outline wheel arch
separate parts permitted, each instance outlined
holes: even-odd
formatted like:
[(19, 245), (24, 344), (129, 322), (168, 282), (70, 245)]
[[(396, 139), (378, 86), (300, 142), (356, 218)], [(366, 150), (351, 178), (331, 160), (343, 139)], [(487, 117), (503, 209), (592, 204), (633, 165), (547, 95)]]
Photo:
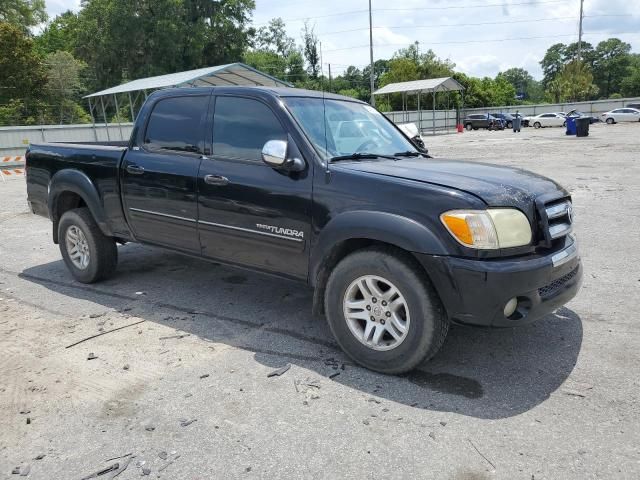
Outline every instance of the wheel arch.
[(89, 177), (82, 171), (70, 169), (65, 169), (57, 172), (52, 178), (49, 184), (48, 200), (49, 214), (53, 224), (53, 237), (54, 243), (58, 243), (58, 226), (60, 219), (65, 212), (72, 209), (86, 206), (104, 235), (113, 236), (97, 189)]
[(360, 249), (375, 247), (386, 248), (393, 250), (413, 263), (430, 279), (428, 273), (413, 254), (415, 252), (442, 255), (446, 254), (446, 249), (437, 236), (426, 227), (411, 219), (394, 214), (379, 212), (361, 212), (346, 212), (330, 221), (322, 231), (311, 256), (309, 272), (309, 283), (314, 287), (313, 314), (322, 314), (324, 309), (324, 297), (327, 281), (332, 270), (346, 256)]

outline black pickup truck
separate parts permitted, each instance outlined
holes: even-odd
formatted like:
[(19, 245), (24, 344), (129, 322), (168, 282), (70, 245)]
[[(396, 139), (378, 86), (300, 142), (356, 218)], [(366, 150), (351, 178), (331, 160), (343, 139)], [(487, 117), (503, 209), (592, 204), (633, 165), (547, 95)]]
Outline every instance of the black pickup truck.
[(368, 104), (345, 97), (289, 88), (219, 87), (162, 90), (151, 95), (139, 114), (127, 145), (32, 144), (26, 154), (28, 201), (32, 212), (51, 218), (54, 239), (71, 274), (80, 282), (93, 283), (116, 273), (118, 244), (140, 242), (207, 259), (278, 275), (307, 283), (315, 290), (313, 312), (325, 315), (338, 344), (358, 363), (384, 373), (404, 373), (435, 354), (443, 343), (451, 322), (487, 326), (516, 326), (535, 320), (568, 302), (578, 291), (583, 273), (572, 229), (572, 205), (569, 193), (551, 180), (523, 170), (480, 163), (434, 159), (416, 149), (394, 124)]

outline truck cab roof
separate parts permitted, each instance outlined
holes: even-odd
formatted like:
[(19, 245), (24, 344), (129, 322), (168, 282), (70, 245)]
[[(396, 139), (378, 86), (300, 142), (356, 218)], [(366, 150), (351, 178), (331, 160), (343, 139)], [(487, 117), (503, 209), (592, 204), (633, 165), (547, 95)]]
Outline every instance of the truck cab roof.
[(213, 87), (173, 88), (169, 88), (156, 91), (152, 95), (154, 98), (161, 97), (183, 95), (192, 95), (206, 93), (214, 93), (222, 95), (229, 94), (247, 93), (254, 96), (266, 95), (278, 97), (296, 97), (319, 98), (348, 101), (360, 103), (366, 103), (354, 98), (327, 92), (286, 87), (252, 86), (211, 86)]

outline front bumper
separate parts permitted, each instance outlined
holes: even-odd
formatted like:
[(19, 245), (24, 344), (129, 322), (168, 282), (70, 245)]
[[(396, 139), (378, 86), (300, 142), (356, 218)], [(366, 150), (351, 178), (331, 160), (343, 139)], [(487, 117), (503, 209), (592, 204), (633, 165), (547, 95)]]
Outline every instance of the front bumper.
[[(582, 283), (583, 272), (576, 241), (568, 237), (565, 246), (560, 250), (545, 256), (530, 256), (514, 259), (473, 260), (454, 257), (436, 256), (420, 254), (416, 255), (427, 271), (444, 305), (450, 320), (457, 323), (487, 326), (504, 327), (515, 326), (528, 323), (540, 318), (565, 304), (576, 295)], [(518, 308), (508, 319), (504, 314), (504, 306), (512, 298), (518, 298)]]

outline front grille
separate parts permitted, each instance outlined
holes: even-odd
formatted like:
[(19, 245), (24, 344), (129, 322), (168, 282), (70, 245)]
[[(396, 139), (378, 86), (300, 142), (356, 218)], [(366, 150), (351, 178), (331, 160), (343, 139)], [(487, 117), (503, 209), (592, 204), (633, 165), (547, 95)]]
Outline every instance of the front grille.
[(570, 199), (566, 198), (565, 199), (555, 200), (546, 204), (541, 205), (539, 208), (543, 238), (548, 247), (556, 240), (563, 238), (572, 232), (573, 226), (573, 207)]
[(567, 274), (555, 280), (551, 283), (538, 289), (538, 292), (543, 301), (554, 296), (561, 290), (563, 286), (574, 278), (578, 273), (579, 266)]

